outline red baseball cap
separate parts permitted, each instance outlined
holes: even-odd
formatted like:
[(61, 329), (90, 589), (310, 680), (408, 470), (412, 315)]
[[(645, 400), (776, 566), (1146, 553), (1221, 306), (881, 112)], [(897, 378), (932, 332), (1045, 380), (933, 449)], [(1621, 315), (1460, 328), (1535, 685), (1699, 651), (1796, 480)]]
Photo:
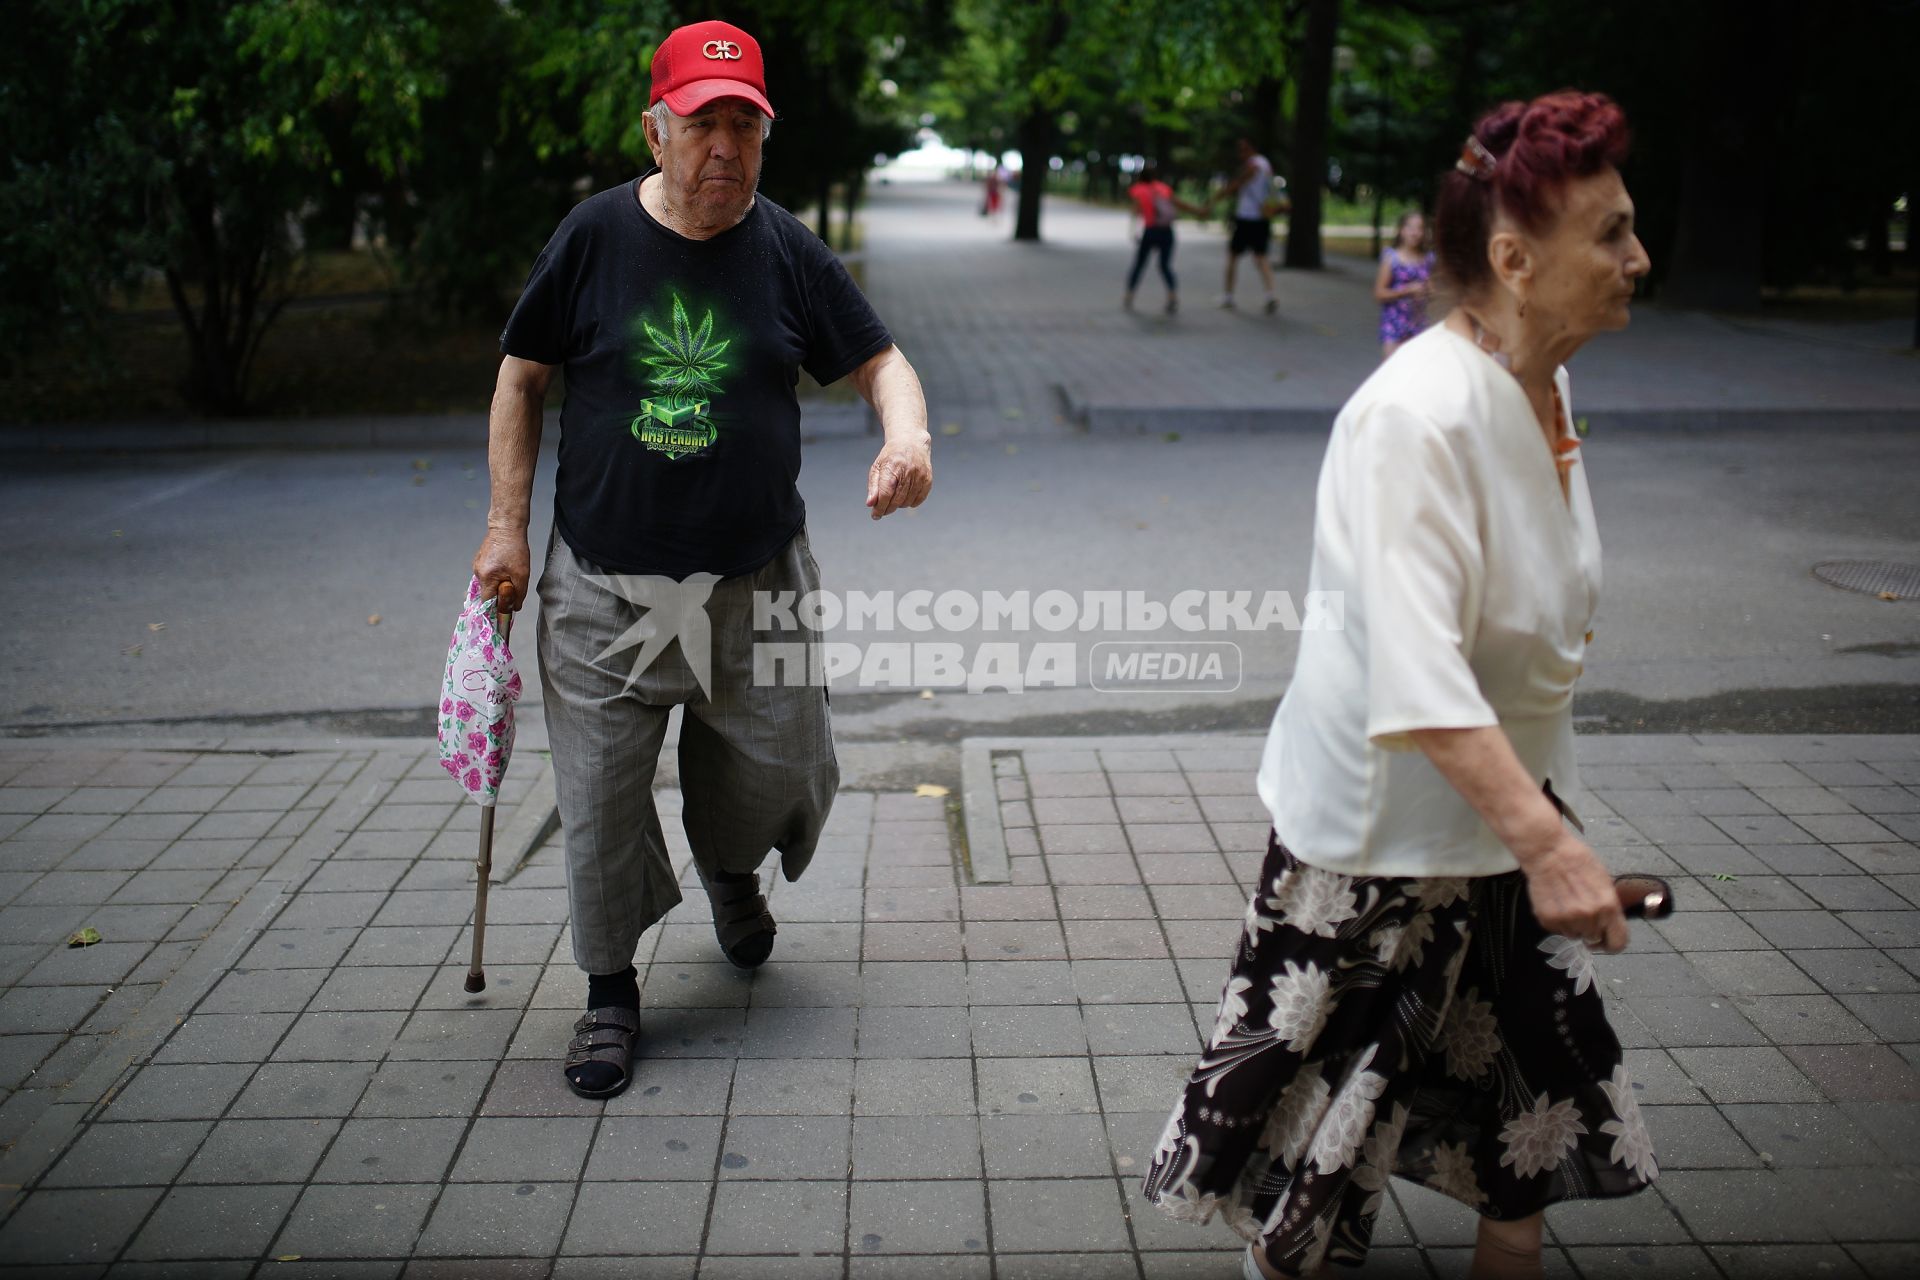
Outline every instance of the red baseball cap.
[(676, 115), (689, 116), (716, 99), (734, 96), (749, 101), (770, 117), (776, 115), (766, 96), (762, 53), (756, 40), (744, 30), (722, 21), (706, 21), (675, 28), (659, 45), (652, 60), (650, 106), (664, 99)]

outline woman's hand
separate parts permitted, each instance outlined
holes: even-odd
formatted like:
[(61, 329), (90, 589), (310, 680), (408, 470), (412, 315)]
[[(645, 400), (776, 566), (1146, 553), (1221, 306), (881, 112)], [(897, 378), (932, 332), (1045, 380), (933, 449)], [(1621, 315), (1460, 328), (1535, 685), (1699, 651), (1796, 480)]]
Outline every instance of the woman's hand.
[(1584, 942), (1600, 951), (1617, 952), (1628, 946), (1628, 930), (1613, 879), (1592, 849), (1563, 821), (1560, 810), (1520, 762), (1503, 730), (1495, 726), (1480, 728), (1412, 731), (1409, 737), (1484, 820), (1513, 855), (1522, 870), (1536, 917), (1546, 930)]
[(1534, 914), (1546, 931), (1582, 941), (1597, 951), (1622, 952), (1628, 944), (1628, 928), (1611, 875), (1585, 841), (1563, 826), (1547, 847), (1519, 856)]

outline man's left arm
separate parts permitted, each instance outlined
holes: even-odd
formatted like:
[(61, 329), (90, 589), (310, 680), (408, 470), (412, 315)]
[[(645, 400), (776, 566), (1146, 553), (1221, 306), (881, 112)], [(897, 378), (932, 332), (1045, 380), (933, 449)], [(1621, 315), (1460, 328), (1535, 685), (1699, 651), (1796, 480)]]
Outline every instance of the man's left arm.
[(931, 445), (924, 394), (916, 372), (897, 346), (889, 346), (848, 374), (852, 386), (877, 414), (885, 441), (870, 470), (866, 503), (876, 520), (902, 508), (917, 507), (928, 497), (932, 486)]

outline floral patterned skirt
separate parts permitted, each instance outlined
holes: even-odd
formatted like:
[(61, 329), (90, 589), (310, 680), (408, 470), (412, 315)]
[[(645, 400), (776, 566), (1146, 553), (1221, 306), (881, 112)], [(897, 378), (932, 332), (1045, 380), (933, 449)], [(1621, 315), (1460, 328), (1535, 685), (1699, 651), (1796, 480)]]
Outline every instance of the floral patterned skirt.
[(1273, 838), (1208, 1045), (1172, 1113), (1144, 1181), (1147, 1198), (1178, 1218), (1204, 1222), (1216, 1212), (1283, 1270), (1306, 1275), (1325, 1262), (1362, 1263), (1392, 1173), (1418, 1181), (1496, 1219), (1518, 1219), (1565, 1199), (1625, 1195), (1658, 1176), (1651, 1145), (1583, 943), (1544, 932), (1532, 911), (1520, 872), (1477, 878), (1352, 877), (1302, 864)]

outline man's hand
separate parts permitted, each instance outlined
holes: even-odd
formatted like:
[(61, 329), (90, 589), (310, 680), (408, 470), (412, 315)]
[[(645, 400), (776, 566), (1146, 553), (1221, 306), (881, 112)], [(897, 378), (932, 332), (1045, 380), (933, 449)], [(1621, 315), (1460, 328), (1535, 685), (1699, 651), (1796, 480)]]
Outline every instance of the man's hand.
[(923, 433), (916, 438), (890, 440), (883, 446), (870, 469), (868, 490), (865, 505), (871, 509), (873, 519), (877, 520), (899, 509), (920, 506), (930, 494), (932, 483), (930, 437)]
[(530, 571), (530, 552), (528, 540), (524, 532), (515, 534), (504, 529), (490, 527), (474, 558), (472, 573), (479, 580), (482, 599), (497, 595), (502, 609), (508, 612), (517, 611), (526, 600)]

